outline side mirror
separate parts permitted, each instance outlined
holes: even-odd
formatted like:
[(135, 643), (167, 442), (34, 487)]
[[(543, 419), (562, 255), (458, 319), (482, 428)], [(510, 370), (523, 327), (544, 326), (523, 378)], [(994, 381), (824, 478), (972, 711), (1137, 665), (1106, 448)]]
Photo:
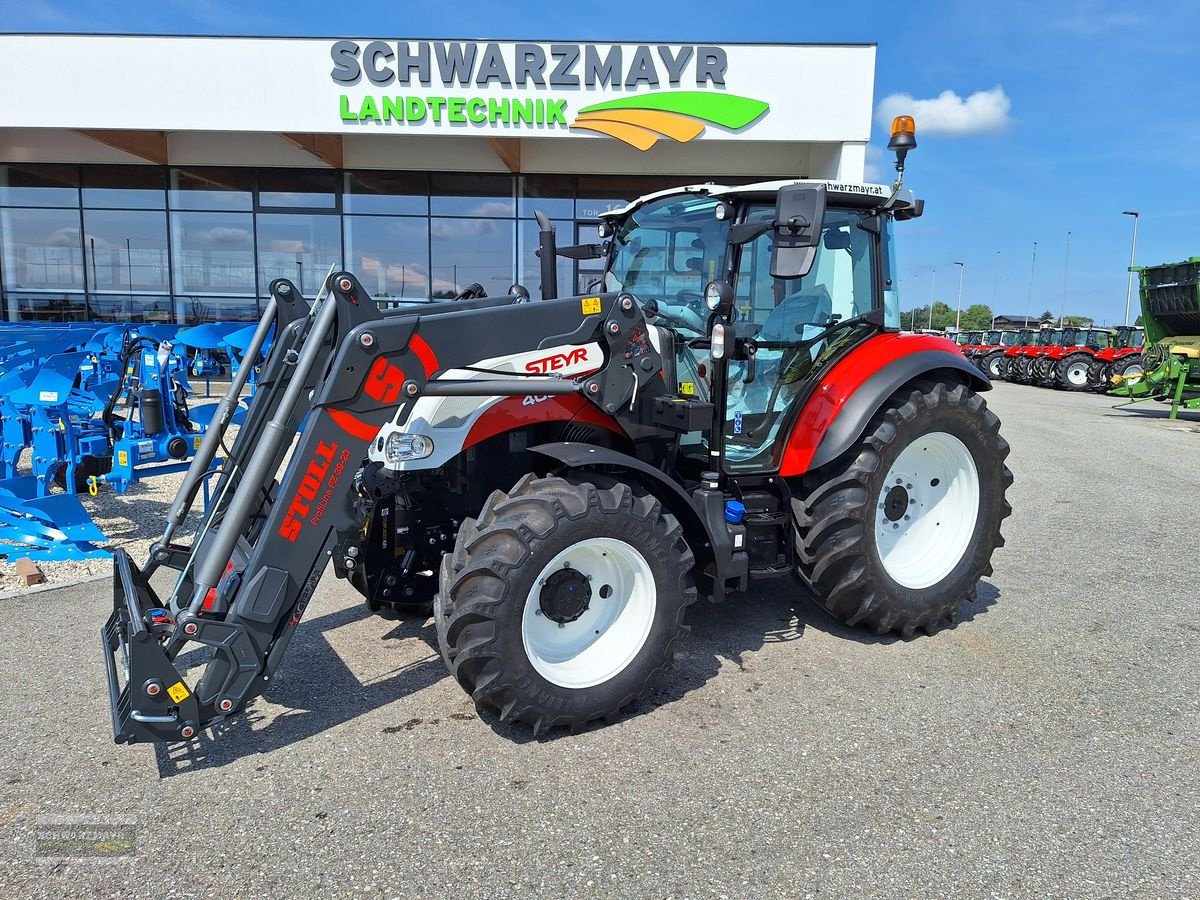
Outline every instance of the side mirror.
[(778, 192), (770, 273), (774, 278), (797, 278), (808, 274), (812, 267), (820, 240), (826, 204), (826, 185), (796, 184), (783, 187)]

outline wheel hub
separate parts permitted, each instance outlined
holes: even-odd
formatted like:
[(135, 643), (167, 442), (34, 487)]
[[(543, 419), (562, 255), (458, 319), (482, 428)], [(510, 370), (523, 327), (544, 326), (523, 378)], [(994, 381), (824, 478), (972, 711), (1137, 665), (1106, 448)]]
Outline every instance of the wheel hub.
[(551, 620), (560, 624), (573, 622), (580, 618), (589, 608), (592, 595), (592, 590), (588, 578), (578, 571), (565, 566), (547, 577), (540, 591), (539, 604), (542, 613)]
[(897, 522), (904, 516), (910, 506), (910, 499), (908, 491), (904, 485), (896, 484), (888, 490), (885, 496), (883, 505), (885, 518), (891, 522)]

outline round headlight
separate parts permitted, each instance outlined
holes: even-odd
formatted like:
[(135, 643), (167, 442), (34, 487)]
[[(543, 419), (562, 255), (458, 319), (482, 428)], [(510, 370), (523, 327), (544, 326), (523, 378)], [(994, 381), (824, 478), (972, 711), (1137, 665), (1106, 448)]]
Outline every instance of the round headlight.
[(605, 220), (602, 220), (597, 227), (597, 233), (600, 238), (609, 238), (613, 233), (613, 227), (612, 223)]
[(722, 300), (720, 285), (716, 282), (710, 282), (706, 287), (704, 296), (706, 305), (711, 311), (715, 311), (719, 306)]

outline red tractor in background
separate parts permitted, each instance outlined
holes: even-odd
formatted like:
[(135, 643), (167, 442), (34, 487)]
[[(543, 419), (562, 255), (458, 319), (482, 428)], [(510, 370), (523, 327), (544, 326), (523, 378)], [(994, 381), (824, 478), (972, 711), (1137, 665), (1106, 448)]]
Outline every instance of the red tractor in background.
[(1122, 325), (1117, 327), (1115, 336), (1109, 346), (1096, 353), (1089, 366), (1087, 373), (1088, 386), (1094, 391), (1104, 393), (1112, 387), (1111, 377), (1118, 374), (1124, 376), (1143, 374), (1142, 349), (1145, 338), (1145, 330), (1137, 326)]
[[(1014, 380), (1010, 375), (1010, 367), (1016, 360), (1021, 351), (1035, 343), (1038, 333), (1037, 329), (1027, 327), (1016, 332), (1014, 337), (1004, 350), (999, 353), (999, 357), (994, 367), (998, 377), (1007, 380)], [(984, 364), (990, 368), (993, 364), (988, 362)]]
[(1000, 370), (1005, 350), (1016, 345), (1021, 333), (1016, 331), (993, 330), (985, 331), (980, 343), (968, 357), (978, 368), (992, 379), (1001, 377)]
[(1067, 328), (1059, 345), (1048, 350), (1043, 358), (1044, 378), (1042, 384), (1046, 386), (1060, 387), (1070, 391), (1084, 391), (1089, 389), (1089, 369), (1098, 354), (1111, 347), (1112, 333), (1106, 329), (1088, 328)]
[(965, 357), (970, 358), (971, 354), (977, 347), (980, 343), (983, 333), (982, 331), (961, 331), (953, 335), (948, 335), (959, 347)]
[(1043, 327), (1033, 338), (1029, 344), (1018, 347), (1007, 369), (1006, 379), (1011, 382), (1026, 384), (1034, 384), (1035, 376), (1033, 370), (1033, 366), (1037, 358), (1046, 348), (1054, 345), (1061, 337), (1060, 331), (1051, 327)]

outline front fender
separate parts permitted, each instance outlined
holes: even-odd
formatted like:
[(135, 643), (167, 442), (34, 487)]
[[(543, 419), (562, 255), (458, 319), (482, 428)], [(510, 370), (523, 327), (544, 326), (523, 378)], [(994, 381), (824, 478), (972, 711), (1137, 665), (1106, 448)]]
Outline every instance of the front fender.
[(947, 340), (939, 338), (886, 334), (872, 339), (835, 366), (809, 398), (796, 421), (784, 452), (780, 474), (786, 476), (799, 475), (831, 462), (857, 442), (876, 413), (891, 396), (906, 384), (923, 376), (936, 378), (951, 375), (977, 391), (991, 390), (991, 382)]
[[(529, 452), (552, 460), (570, 469), (578, 470), (618, 468), (631, 472), (679, 521), (697, 558), (696, 572), (699, 577), (708, 562), (713, 561), (712, 549), (721, 545), (694, 504), (689, 494), (677, 483), (658, 468), (620, 451), (578, 442), (560, 442), (529, 447)], [(722, 543), (728, 543), (727, 537)]]

